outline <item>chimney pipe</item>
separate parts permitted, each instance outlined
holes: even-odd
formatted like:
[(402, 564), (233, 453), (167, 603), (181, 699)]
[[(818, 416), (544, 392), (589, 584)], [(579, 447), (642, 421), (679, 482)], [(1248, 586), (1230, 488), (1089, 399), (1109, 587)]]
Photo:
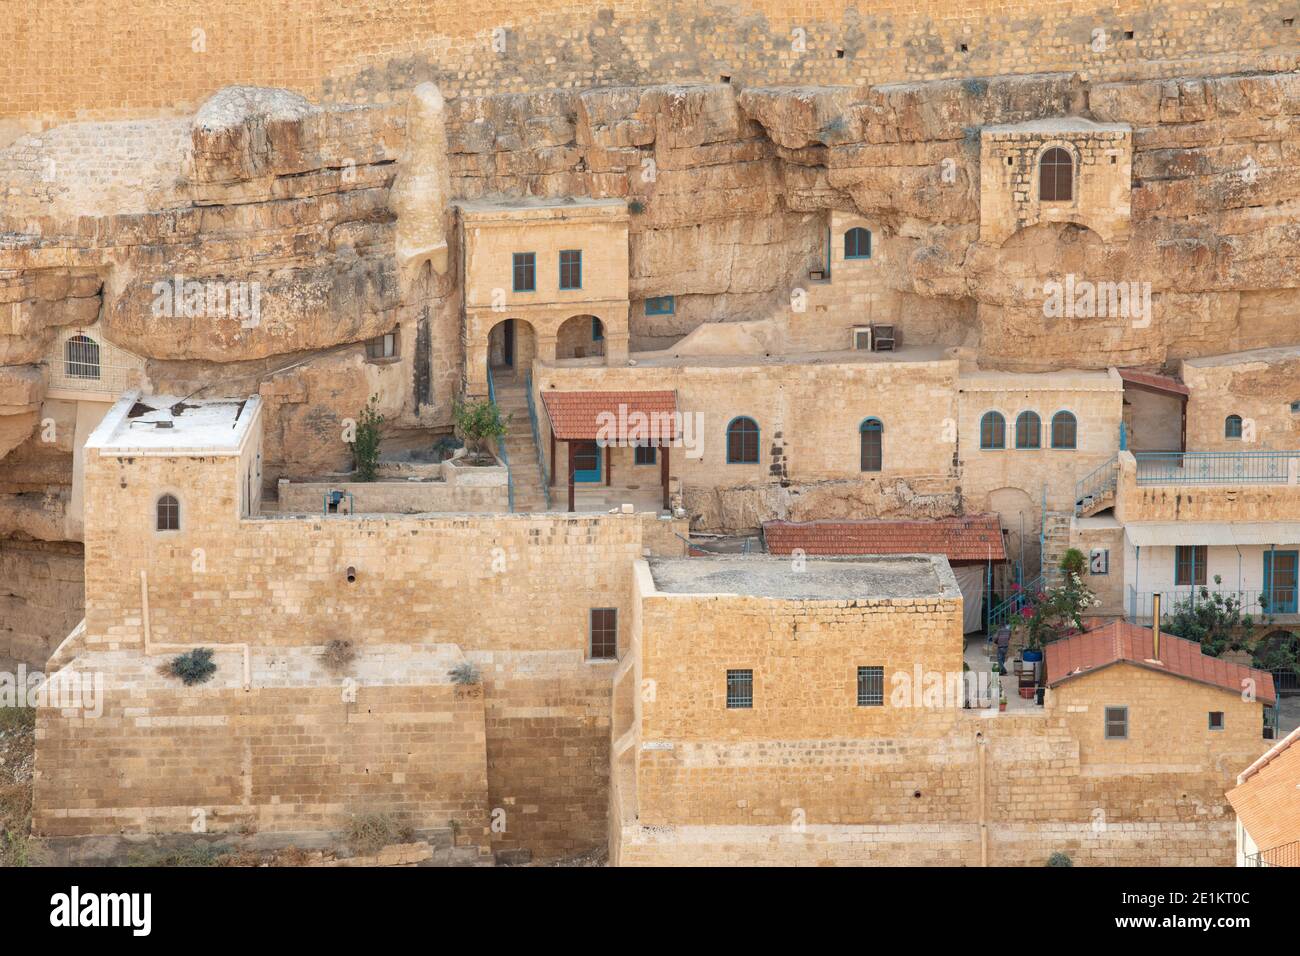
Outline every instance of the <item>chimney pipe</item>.
[(1153, 646), (1153, 660), (1160, 660), (1160, 646), (1161, 626), (1160, 622), (1161, 602), (1161, 596), (1158, 592), (1153, 595), (1153, 622), (1152, 626)]

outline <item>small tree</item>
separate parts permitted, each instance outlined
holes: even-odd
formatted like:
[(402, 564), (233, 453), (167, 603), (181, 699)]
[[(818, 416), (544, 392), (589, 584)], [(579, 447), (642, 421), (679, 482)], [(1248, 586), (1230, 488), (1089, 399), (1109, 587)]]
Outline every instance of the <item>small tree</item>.
[(1083, 630), (1082, 617), (1084, 611), (1098, 603), (1096, 596), (1082, 581), (1084, 558), (1080, 550), (1071, 548), (1063, 556), (1059, 566), (1063, 574), (1063, 582), (1059, 587), (1049, 588), (1028, 597), (1018, 616), (1013, 618), (1011, 623), (1013, 634), (1021, 636), (1027, 649), (1036, 650), (1066, 634)]
[(385, 418), (378, 410), (378, 396), (373, 394), (359, 415), (353, 445), (355, 468), (355, 475), (358, 481), (370, 482), (376, 479), (382, 428)]
[(502, 418), (499, 407), (491, 399), (454, 404), (453, 415), (457, 431), (461, 434), (470, 450), (481, 456), (487, 456), (485, 443), (488, 438), (496, 438), (505, 434), (510, 417)]

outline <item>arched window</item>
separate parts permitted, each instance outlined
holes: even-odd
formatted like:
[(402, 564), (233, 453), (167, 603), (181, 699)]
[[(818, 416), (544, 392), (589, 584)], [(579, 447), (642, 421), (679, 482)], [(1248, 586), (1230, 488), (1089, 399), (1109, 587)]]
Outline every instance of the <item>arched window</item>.
[(1072, 200), (1073, 166), (1073, 158), (1065, 148), (1053, 147), (1044, 152), (1039, 162), (1040, 184), (1040, 201), (1068, 201)]
[(158, 498), (156, 506), (156, 530), (161, 531), (179, 530), (179, 503), (177, 498), (170, 494), (164, 494)]
[(1051, 426), (1051, 447), (1055, 449), (1077, 449), (1077, 419), (1070, 411), (1059, 411), (1053, 416)]
[(759, 428), (753, 419), (746, 417), (739, 417), (732, 420), (727, 427), (726, 433), (727, 451), (727, 462), (755, 464), (759, 462)]
[(878, 418), (867, 418), (860, 426), (860, 470), (864, 472), (878, 472), (882, 470), (883, 462), (883, 450), (882, 446), (883, 424)]
[(84, 334), (77, 334), (67, 340), (65, 347), (65, 374), (71, 378), (99, 380), (100, 376), (100, 348), (98, 343)]
[(847, 231), (844, 236), (844, 253), (846, 259), (869, 259), (871, 255), (871, 232), (867, 229), (860, 227), (855, 227)]
[(995, 411), (989, 411), (982, 417), (980, 427), (980, 449), (1002, 449), (1006, 448), (1005, 437), (1006, 424), (1003, 415)]
[(1228, 416), (1225, 420), (1224, 433), (1225, 439), (1241, 440), (1243, 432), (1243, 420), (1241, 416), (1234, 414)]
[(1016, 448), (1021, 449), (1036, 449), (1041, 447), (1041, 419), (1034, 411), (1024, 411), (1017, 417), (1016, 426)]

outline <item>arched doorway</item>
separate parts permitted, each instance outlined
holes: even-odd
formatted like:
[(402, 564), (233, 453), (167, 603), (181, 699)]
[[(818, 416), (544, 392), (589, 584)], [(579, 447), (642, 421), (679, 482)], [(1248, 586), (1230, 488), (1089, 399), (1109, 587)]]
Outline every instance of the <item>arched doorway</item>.
[(605, 355), (605, 327), (601, 319), (593, 315), (575, 315), (565, 320), (557, 329), (556, 352), (557, 359), (580, 358)]
[(535, 330), (528, 321), (511, 318), (503, 320), (492, 327), (488, 336), (488, 364), (495, 380), (512, 377), (516, 374), (527, 374), (537, 351)]

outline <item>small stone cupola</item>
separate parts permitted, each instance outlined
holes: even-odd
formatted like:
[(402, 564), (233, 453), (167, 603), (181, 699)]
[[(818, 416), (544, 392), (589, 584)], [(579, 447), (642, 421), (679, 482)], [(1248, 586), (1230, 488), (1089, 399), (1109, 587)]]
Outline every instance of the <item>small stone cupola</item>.
[(1094, 122), (1079, 116), (984, 127), (981, 132), (980, 242), (999, 245), (1019, 230), (1041, 223), (1073, 222), (1090, 228), (1107, 242), (1123, 240), (1128, 236), (1130, 215), (1132, 129), (1126, 124)]

